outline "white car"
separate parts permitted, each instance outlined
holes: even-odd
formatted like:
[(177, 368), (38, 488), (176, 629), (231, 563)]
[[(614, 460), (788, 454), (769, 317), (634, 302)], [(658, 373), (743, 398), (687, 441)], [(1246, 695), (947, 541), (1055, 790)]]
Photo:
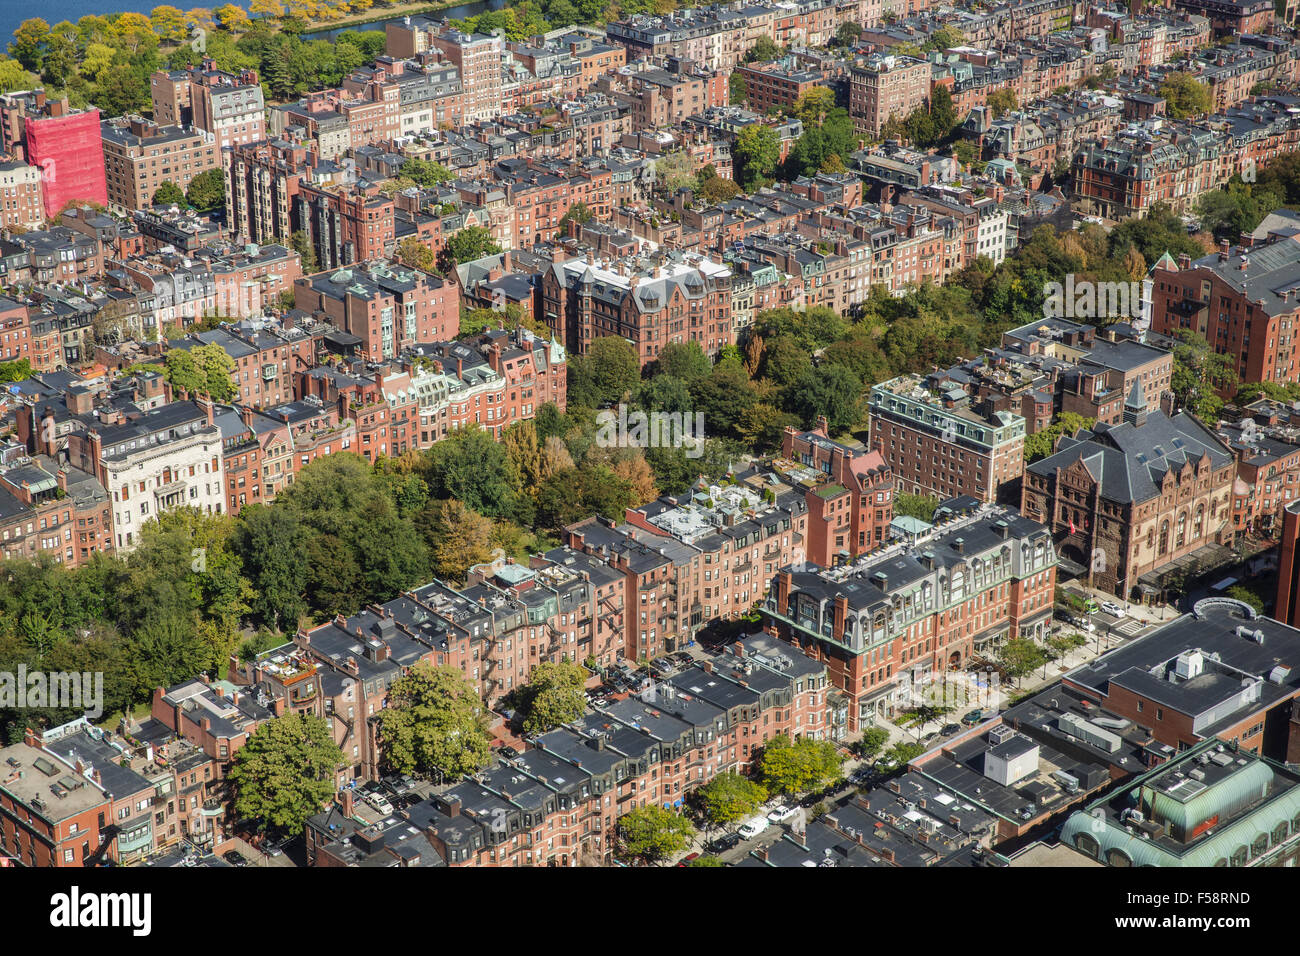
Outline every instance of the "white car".
[(760, 816), (755, 816), (741, 825), (738, 832), (742, 839), (750, 839), (761, 833), (769, 827), (769, 821), (766, 817)]
[(366, 798), (365, 802), (374, 809), (383, 814), (390, 814), (394, 812), (393, 805), (381, 794), (377, 793), (373, 793)]
[(1100, 605), (1101, 610), (1106, 613), (1116, 617), (1122, 617), (1127, 613), (1125, 608), (1113, 602), (1102, 602)]
[(779, 824), (794, 816), (798, 812), (797, 808), (793, 808), (785, 805), (779, 805), (767, 814), (767, 819), (772, 823)]
[(1092, 621), (1082, 617), (1076, 617), (1071, 619), (1071, 622), (1074, 626), (1090, 633), (1095, 632), (1096, 628)]

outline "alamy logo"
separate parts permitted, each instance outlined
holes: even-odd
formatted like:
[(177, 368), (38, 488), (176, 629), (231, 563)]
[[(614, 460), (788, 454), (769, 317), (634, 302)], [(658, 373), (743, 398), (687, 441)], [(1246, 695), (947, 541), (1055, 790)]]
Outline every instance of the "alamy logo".
[(1152, 281), (1148, 279), (1140, 282), (1094, 282), (1087, 280), (1076, 281), (1073, 274), (1067, 274), (1065, 283), (1049, 282), (1044, 287), (1044, 316), (1048, 318), (1067, 318), (1096, 319), (1114, 317), (1140, 318), (1143, 314), (1143, 303), (1150, 300)]
[(19, 665), (17, 672), (0, 671), (0, 709), (51, 708), (84, 710), (86, 716), (93, 719), (103, 715), (103, 672), (56, 672), (28, 671), (25, 665)]
[(683, 448), (687, 458), (701, 458), (704, 448), (704, 428), (703, 413), (683, 413), (628, 411), (627, 406), (621, 403), (616, 412), (608, 409), (597, 414), (596, 444), (600, 447)]
[(112, 927), (128, 927), (138, 937), (151, 935), (151, 893), (132, 893), (82, 892), (74, 885), (68, 893), (56, 893), (51, 898), (50, 925), (57, 928)]

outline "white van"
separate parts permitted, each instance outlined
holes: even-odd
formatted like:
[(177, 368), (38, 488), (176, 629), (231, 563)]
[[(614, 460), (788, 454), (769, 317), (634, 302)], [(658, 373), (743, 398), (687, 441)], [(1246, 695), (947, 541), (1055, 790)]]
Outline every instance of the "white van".
[(764, 831), (770, 825), (770, 821), (765, 816), (759, 815), (752, 818), (741, 825), (738, 832), (743, 839), (751, 839)]

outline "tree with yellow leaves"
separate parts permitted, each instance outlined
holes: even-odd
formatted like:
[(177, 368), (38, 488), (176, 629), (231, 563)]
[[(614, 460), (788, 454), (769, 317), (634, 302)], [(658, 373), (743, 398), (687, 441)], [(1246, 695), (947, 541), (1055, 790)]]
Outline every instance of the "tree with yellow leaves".
[(169, 5), (159, 5), (150, 12), (149, 19), (155, 33), (164, 41), (179, 41), (185, 39), (187, 34), (185, 15), (183, 11), (177, 7)]
[(215, 16), (223, 29), (233, 33), (243, 33), (251, 26), (251, 22), (246, 11), (233, 3), (229, 3), (215, 10)]

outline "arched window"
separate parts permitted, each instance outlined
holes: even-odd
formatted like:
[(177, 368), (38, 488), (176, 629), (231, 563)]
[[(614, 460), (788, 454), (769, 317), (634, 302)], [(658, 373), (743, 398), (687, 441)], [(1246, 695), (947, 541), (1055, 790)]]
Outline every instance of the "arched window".
[(1272, 845), (1275, 847), (1285, 842), (1288, 837), (1288, 824), (1284, 821), (1275, 826), (1272, 832)]
[(1260, 856), (1267, 851), (1269, 844), (1269, 833), (1259, 833), (1253, 842), (1251, 848), (1251, 858)]
[(1169, 544), (1170, 522), (1166, 519), (1161, 523), (1159, 544), (1158, 553), (1162, 555), (1167, 553)]
[(1204, 532), (1204, 525), (1205, 507), (1203, 502), (1197, 507), (1194, 525), (1193, 534), (1193, 538), (1200, 538)]
[(1244, 845), (1240, 845), (1233, 853), (1231, 859), (1231, 865), (1234, 867), (1240, 867), (1245, 866), (1249, 856), (1248, 848)]
[(1106, 858), (1109, 865), (1113, 867), (1129, 867), (1133, 866), (1131, 858), (1122, 850), (1117, 848), (1113, 848), (1107, 852)]
[(1097, 840), (1090, 833), (1078, 833), (1075, 838), (1075, 846), (1078, 851), (1094, 859), (1099, 858), (1100, 846)]
[(1186, 544), (1186, 539), (1187, 513), (1183, 512), (1178, 517), (1176, 544), (1176, 548), (1181, 548)]

